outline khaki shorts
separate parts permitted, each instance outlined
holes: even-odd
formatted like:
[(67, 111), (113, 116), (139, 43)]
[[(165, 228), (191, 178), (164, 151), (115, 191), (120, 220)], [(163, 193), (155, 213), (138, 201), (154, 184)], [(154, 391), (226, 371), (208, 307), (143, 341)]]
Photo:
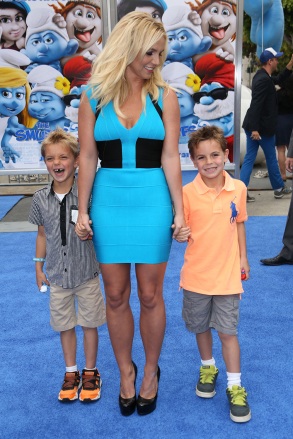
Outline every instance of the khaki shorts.
[(88, 328), (94, 328), (100, 326), (105, 323), (106, 319), (104, 301), (100, 286), (99, 277), (96, 277), (73, 289), (65, 289), (57, 285), (51, 284), (50, 287), (50, 324), (55, 331), (65, 331), (73, 328), (78, 325)]
[(236, 335), (239, 316), (239, 294), (231, 295), (206, 295), (183, 290), (183, 305), (182, 316), (188, 330), (196, 334), (206, 332), (209, 328), (213, 328), (219, 332), (230, 335)]

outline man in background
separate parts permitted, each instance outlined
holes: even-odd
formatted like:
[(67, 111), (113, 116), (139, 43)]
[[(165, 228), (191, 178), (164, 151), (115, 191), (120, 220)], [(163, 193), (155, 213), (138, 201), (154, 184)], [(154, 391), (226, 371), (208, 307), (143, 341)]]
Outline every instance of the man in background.
[[(278, 76), (271, 76), (277, 70), (278, 62), (278, 58), (282, 56), (283, 52), (277, 52), (271, 47), (266, 49), (261, 53), (260, 58), (261, 67), (256, 73), (252, 82), (252, 98), (250, 106), (247, 112), (242, 125), (245, 131), (247, 139), (247, 149), (242, 166), (240, 174), (240, 178), (248, 187), (251, 174), (258, 150), (260, 145), (263, 150), (265, 155), (270, 181), (273, 189), (275, 198), (281, 198), (285, 195), (289, 194), (293, 191), (286, 187), (282, 179), (276, 156), (275, 143), (275, 137), (278, 111), (275, 85), (280, 84), (292, 74), (293, 60), (293, 54), (286, 67)], [(247, 195), (247, 202), (255, 202), (255, 198)]]

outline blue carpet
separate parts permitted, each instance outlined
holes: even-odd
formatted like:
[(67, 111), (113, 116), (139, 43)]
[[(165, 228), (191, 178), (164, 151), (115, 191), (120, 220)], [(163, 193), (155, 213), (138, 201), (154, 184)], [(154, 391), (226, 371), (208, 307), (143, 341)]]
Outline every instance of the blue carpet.
[[(240, 439), (287, 439), (292, 436), (293, 424), (291, 407), (293, 375), (291, 364), (292, 356), (292, 286), (293, 266), (265, 267), (258, 262), (260, 258), (273, 256), (279, 253), (286, 217), (251, 217), (247, 224), (247, 238), (252, 279), (246, 283), (241, 308), (239, 335), (242, 353), (242, 371), (243, 385), (247, 388), (252, 412), (252, 420), (246, 424), (236, 424), (230, 421), (225, 391), (226, 379), (219, 341), (216, 335), (214, 353), (220, 372), (217, 384), (217, 394), (212, 400), (204, 400), (196, 397), (194, 390), (198, 375), (199, 359), (193, 335), (186, 330), (181, 317), (182, 294), (178, 291), (179, 271), (182, 264), (184, 246), (174, 242), (165, 280), (165, 296), (167, 312), (167, 329), (160, 360), (161, 376), (157, 409), (151, 416), (139, 417), (136, 413), (129, 418), (123, 418), (118, 411), (119, 374), (111, 347), (106, 325), (101, 328), (98, 364), (103, 380), (102, 399), (93, 405), (83, 405), (78, 401), (70, 405), (61, 405), (56, 398), (65, 372), (58, 335), (52, 331), (49, 325), (48, 294), (42, 294), (37, 291), (32, 259), (35, 247), (35, 233), (0, 233), (1, 252), (0, 256), (1, 272), (0, 297), (0, 368), (2, 383), (0, 406), (0, 439), (78, 439), (121, 439), (141, 437), (147, 439), (224, 439), (228, 437)], [(138, 301), (134, 290), (131, 298), (136, 324), (133, 357), (138, 366), (138, 387), (141, 381), (144, 358), (138, 327)], [(78, 344), (78, 366), (83, 367), (82, 343)], [(79, 342), (82, 335), (78, 329)]]
[(23, 197), (21, 194), (20, 196), (16, 195), (11, 195), (13, 196), (1, 196), (0, 199), (0, 220), (10, 211), (19, 200), (23, 198)]

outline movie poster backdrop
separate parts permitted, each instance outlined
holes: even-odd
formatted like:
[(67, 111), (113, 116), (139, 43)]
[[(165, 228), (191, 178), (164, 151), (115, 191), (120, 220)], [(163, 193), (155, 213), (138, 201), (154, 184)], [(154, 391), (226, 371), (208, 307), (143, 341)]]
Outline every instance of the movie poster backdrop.
[[(89, 77), (92, 63), (102, 48), (102, 21), (100, 0), (72, 0), (68, 1), (40, 0), (15, 1), (0, 1), (0, 101), (0, 170), (32, 170), (41, 172), (45, 166), (40, 154), (40, 145), (45, 136), (56, 127), (61, 127), (77, 136), (77, 119), (80, 97)], [(179, 148), (182, 167), (192, 164), (189, 155), (187, 145), (189, 133), (205, 125), (217, 125), (224, 130), (229, 150), (229, 160), (233, 163), (234, 107), (234, 81), (235, 71), (234, 56), (236, 33), (236, 0), (215, 1), (209, 0), (194, 0), (187, 2), (180, 0), (117, 0), (117, 20), (132, 10), (148, 11), (156, 20), (162, 21), (168, 36), (168, 52), (162, 72), (163, 78), (177, 90), (181, 118)]]
[(40, 154), (40, 145), (45, 136), (57, 127), (61, 127), (77, 136), (77, 116), (81, 93), (89, 77), (92, 63), (102, 48), (102, 24), (100, 0), (72, 0), (68, 1), (38, 0), (16, 1), (0, 1), (0, 137), (1, 141), (0, 156), (0, 170), (28, 170), (41, 171), (45, 166)]

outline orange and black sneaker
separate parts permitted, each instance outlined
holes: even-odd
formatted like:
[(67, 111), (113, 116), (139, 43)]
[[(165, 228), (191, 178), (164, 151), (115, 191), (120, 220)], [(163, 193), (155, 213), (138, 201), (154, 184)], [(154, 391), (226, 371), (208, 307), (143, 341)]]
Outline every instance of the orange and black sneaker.
[(59, 393), (58, 397), (59, 401), (64, 402), (71, 402), (77, 399), (78, 399), (78, 390), (80, 386), (80, 373), (81, 372), (78, 371), (74, 372), (66, 372), (64, 377), (64, 381), (60, 392)]
[(82, 388), (80, 393), (79, 398), (81, 402), (92, 402), (96, 401), (100, 399), (101, 393), (101, 389), (102, 381), (100, 377), (99, 371), (97, 369), (93, 370), (89, 370), (83, 369), (82, 374)]

